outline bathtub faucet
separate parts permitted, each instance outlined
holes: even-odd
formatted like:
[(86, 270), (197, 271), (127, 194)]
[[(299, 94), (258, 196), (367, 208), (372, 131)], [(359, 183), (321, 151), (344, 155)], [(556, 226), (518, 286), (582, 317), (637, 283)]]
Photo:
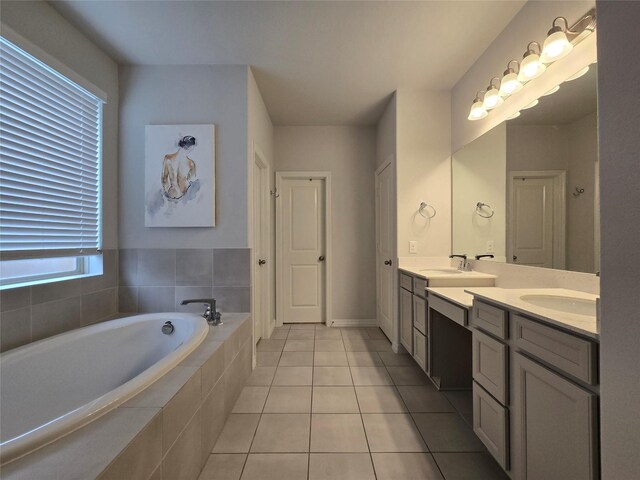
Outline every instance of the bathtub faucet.
[(200, 303), (204, 304), (208, 307), (203, 315), (209, 325), (216, 326), (224, 324), (221, 320), (221, 313), (216, 311), (216, 300), (212, 298), (208, 299), (187, 299), (182, 301), (180, 305), (185, 305), (193, 303)]

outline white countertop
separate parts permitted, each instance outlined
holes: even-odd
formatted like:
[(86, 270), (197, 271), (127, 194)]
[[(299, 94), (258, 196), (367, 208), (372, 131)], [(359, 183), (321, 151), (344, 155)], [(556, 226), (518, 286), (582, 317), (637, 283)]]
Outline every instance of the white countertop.
[(473, 297), (474, 296), (464, 291), (470, 287), (428, 287), (426, 290), (431, 293), (455, 304), (467, 309), (472, 308)]
[(469, 287), (464, 289), (469, 294), (509, 309), (525, 314), (529, 316), (591, 338), (595, 340), (599, 340), (599, 333), (597, 327), (596, 316), (585, 315), (565, 312), (539, 306), (523, 301), (520, 297), (524, 295), (551, 295), (572, 297), (596, 301), (598, 295), (572, 290), (556, 288), (508, 289), (496, 287)]

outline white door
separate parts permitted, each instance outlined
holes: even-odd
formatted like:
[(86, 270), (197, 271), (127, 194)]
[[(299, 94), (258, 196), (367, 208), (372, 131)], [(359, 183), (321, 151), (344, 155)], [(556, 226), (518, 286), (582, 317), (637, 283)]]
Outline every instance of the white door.
[(524, 265), (553, 268), (554, 264), (553, 260), (554, 234), (554, 179), (550, 177), (542, 178), (516, 178), (512, 179), (512, 203), (511, 208), (510, 231), (512, 263)]
[(325, 191), (326, 183), (324, 179), (290, 179), (284, 178), (280, 184), (279, 234), (281, 257), (278, 262), (280, 274), (282, 319), (283, 323), (314, 323), (325, 322), (325, 277), (326, 273), (325, 248)]
[(377, 247), (376, 260), (377, 282), (377, 323), (389, 339), (393, 339), (393, 279), (395, 269), (392, 264), (393, 258), (392, 198), (392, 186), (391, 163), (381, 171), (376, 173), (376, 241)]
[(266, 304), (267, 294), (267, 276), (266, 231), (268, 227), (266, 191), (267, 170), (265, 165), (256, 154), (254, 162), (253, 175), (253, 268), (254, 275), (253, 294), (254, 338), (256, 344), (263, 335), (267, 308)]

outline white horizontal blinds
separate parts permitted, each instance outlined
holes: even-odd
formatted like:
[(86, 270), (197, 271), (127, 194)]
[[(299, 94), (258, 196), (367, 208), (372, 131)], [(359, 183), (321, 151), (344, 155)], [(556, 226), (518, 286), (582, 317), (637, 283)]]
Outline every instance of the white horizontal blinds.
[(102, 111), (102, 101), (0, 36), (0, 252), (3, 259), (93, 254), (100, 250), (100, 131)]

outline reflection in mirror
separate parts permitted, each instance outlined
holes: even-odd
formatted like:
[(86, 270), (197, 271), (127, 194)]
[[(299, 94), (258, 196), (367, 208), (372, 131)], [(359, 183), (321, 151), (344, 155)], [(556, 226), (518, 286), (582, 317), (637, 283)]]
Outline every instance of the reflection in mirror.
[(494, 128), (454, 154), (452, 164), (453, 186), (453, 251), (476, 255), (489, 253), (495, 256), (494, 261), (594, 273), (599, 271), (599, 211), (598, 184), (596, 63), (584, 75), (562, 84), (556, 92), (543, 96), (535, 107), (521, 111), (521, 115)]

